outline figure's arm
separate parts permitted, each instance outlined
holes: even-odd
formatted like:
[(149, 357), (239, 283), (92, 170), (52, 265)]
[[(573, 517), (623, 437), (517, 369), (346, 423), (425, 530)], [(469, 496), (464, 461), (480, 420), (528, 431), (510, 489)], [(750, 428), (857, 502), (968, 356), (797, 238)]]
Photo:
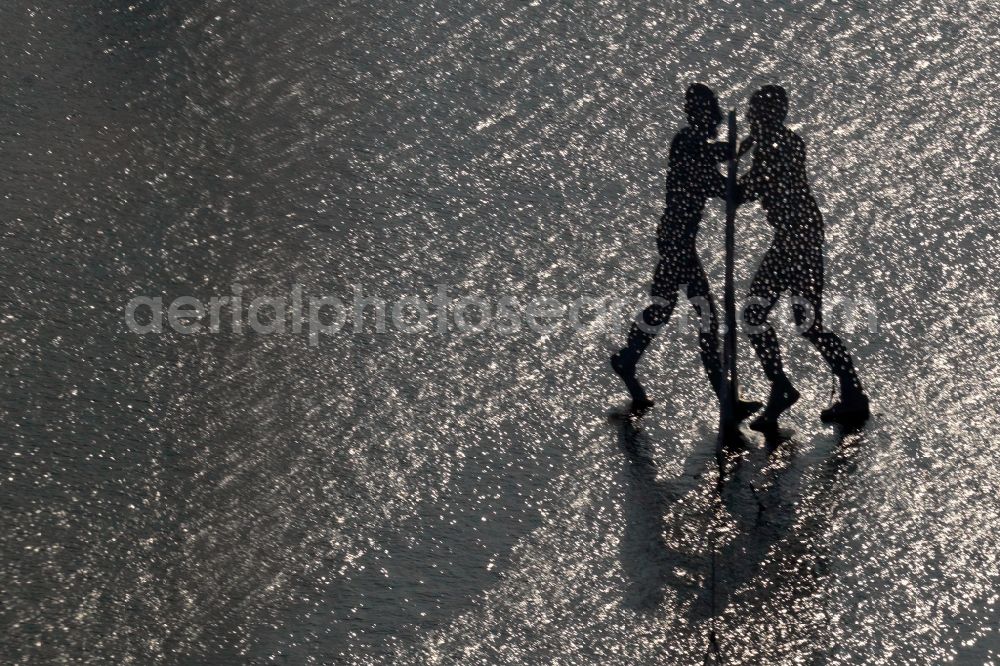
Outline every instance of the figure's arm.
[(675, 163), (675, 158), (677, 153), (683, 150), (682, 144), (683, 140), (682, 134), (678, 132), (671, 141), (668, 153), (667, 173), (664, 182), (664, 186), (665, 203), (669, 206), (669, 201), (670, 173)]
[(726, 179), (717, 169), (716, 164), (728, 161), (729, 157), (729, 147), (728, 142), (712, 141), (707, 141), (704, 148), (707, 152), (708, 157), (711, 165), (703, 173), (702, 177), (708, 179), (707, 188), (708, 196), (725, 199), (726, 195)]
[(728, 160), (730, 156), (729, 151), (728, 142), (716, 141), (708, 141), (708, 148), (709, 154), (714, 162), (723, 162)]
[(727, 195), (727, 190), (726, 177), (719, 172), (717, 168), (713, 167), (709, 175), (711, 179), (710, 196), (716, 197), (721, 199), (725, 199)]
[(738, 180), (737, 187), (737, 205), (742, 205), (757, 200), (762, 195), (765, 182), (759, 152), (755, 152), (749, 171)]

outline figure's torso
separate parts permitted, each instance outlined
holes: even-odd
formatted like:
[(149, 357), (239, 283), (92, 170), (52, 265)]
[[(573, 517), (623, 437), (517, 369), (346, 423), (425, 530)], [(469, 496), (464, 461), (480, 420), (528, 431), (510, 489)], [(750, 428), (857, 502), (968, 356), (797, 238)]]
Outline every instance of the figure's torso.
[(807, 176), (805, 146), (801, 138), (789, 129), (783, 127), (761, 137), (755, 149), (753, 169), (757, 170), (760, 184), (760, 201), (767, 214), (767, 220), (776, 230), (776, 245), (791, 236), (803, 242), (822, 242), (822, 216), (810, 189)]
[(717, 167), (724, 147), (692, 132), (690, 128), (683, 128), (674, 138), (671, 144), (666, 182), (666, 204), (658, 235), (661, 239), (668, 237), (673, 241), (684, 241), (693, 244), (707, 198), (724, 196), (725, 182)]

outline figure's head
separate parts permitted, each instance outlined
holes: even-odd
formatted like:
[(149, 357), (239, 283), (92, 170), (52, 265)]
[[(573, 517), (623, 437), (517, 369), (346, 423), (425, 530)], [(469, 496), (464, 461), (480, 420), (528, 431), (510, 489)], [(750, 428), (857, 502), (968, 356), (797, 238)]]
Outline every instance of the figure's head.
[(714, 135), (723, 118), (717, 97), (713, 91), (705, 85), (700, 83), (693, 83), (688, 87), (685, 97), (685, 112), (692, 128), (710, 135)]
[(763, 129), (779, 126), (783, 123), (788, 111), (788, 101), (787, 94), (783, 87), (776, 85), (765, 85), (752, 95), (748, 107), (748, 119), (750, 123), (752, 132), (758, 132)]

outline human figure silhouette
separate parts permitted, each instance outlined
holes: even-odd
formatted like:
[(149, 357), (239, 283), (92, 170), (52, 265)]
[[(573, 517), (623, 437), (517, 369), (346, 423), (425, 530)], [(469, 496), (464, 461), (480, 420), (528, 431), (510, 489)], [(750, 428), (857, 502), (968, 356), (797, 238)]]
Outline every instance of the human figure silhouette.
[[(680, 286), (686, 284), (687, 295), (698, 315), (700, 355), (711, 385), (721, 401), (726, 390), (719, 350), (718, 323), (713, 297), (695, 245), (699, 224), (706, 201), (711, 197), (725, 198), (725, 181), (718, 169), (717, 164), (728, 159), (728, 144), (712, 141), (723, 118), (715, 93), (704, 84), (694, 83), (686, 90), (685, 109), (689, 125), (679, 131), (673, 139), (670, 148), (664, 212), (660, 219), (657, 235), (657, 245), (660, 256), (651, 287), (652, 304), (645, 308), (639, 321), (632, 323), (625, 347), (611, 357), (611, 366), (624, 382), (632, 398), (632, 412), (641, 412), (653, 405), (636, 376), (636, 364), (658, 331), (667, 323), (676, 304)], [(760, 409), (761, 403), (739, 401), (734, 410), (738, 421)]]
[(770, 394), (764, 412), (751, 423), (751, 428), (766, 432), (774, 429), (779, 415), (793, 405), (800, 396), (784, 372), (777, 337), (767, 318), (781, 293), (787, 291), (794, 297), (793, 312), (796, 325), (803, 336), (817, 349), (839, 380), (841, 399), (821, 414), (823, 421), (846, 421), (863, 420), (869, 416), (869, 401), (863, 390), (851, 357), (840, 338), (824, 328), (822, 321), (823, 251), (824, 232), (822, 215), (810, 190), (805, 167), (805, 145), (801, 138), (783, 124), (788, 108), (787, 94), (781, 86), (767, 85), (753, 94), (748, 107), (751, 141), (755, 148), (751, 168), (739, 181), (738, 194), (740, 204), (760, 199), (767, 221), (774, 230), (774, 237), (752, 281), (744, 317), (749, 329), (749, 338), (771, 384)]

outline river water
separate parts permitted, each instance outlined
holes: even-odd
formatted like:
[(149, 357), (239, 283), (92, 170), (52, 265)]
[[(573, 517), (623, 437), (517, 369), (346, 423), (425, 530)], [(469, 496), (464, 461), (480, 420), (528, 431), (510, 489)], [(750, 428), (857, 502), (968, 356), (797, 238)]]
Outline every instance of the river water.
[[(894, 1), (856, 7), (820, 2), (275, 3), (135, 1), (62, 6), (9, 1), (0, 12), (4, 91), (0, 144), (3, 219), (0, 424), (2, 661), (14, 664), (723, 663), (987, 663), (1000, 653), (1000, 479), (992, 449), (1000, 435), (997, 244), (998, 7), (987, 1)], [(791, 94), (790, 124), (806, 139), (812, 184), (826, 220), (827, 299), (862, 304), (854, 320), (843, 306), (827, 318), (845, 334), (873, 400), (874, 417), (861, 432), (843, 433), (816, 418), (830, 398), (830, 375), (811, 347), (781, 329), (789, 370), (804, 396), (787, 417), (792, 439), (773, 448), (748, 431), (746, 449), (716, 457), (716, 408), (700, 369), (694, 333), (663, 335), (641, 366), (658, 405), (638, 423), (608, 417), (625, 397), (606, 360), (621, 343), (627, 308), (585, 312), (582, 325), (463, 332), (437, 309), (426, 330), (378, 332), (370, 310), (335, 335), (241, 331), (135, 334), (125, 323), (129, 299), (230, 296), (331, 295), (349, 304), (356, 291), (397, 304), (404, 296), (462, 298), (638, 299), (649, 285), (669, 138), (682, 125), (682, 90), (693, 80), (703, 80), (742, 115), (749, 95), (763, 83), (781, 82)], [(757, 206), (737, 216), (737, 289), (744, 291), (771, 232)], [(722, 209), (716, 202), (706, 214), (698, 244), (714, 287), (721, 285)], [(739, 369), (748, 395), (764, 396), (768, 386), (743, 340)]]

